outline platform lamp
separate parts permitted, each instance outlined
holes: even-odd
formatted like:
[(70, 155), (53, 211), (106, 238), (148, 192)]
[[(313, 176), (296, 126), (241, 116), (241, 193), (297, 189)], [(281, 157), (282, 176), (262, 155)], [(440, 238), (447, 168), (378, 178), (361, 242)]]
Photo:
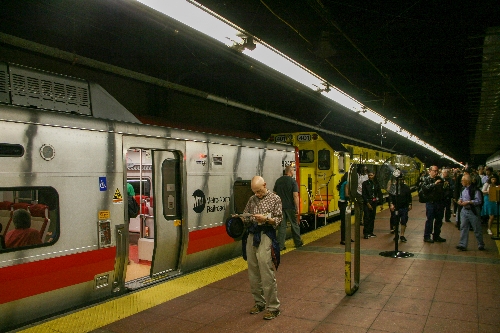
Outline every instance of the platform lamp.
[[(400, 258), (406, 258), (415, 256), (411, 253), (398, 250), (399, 232), (399, 218), (398, 222), (395, 226), (395, 251), (389, 251), (381, 252), (378, 254), (385, 257)], [(398, 167), (393, 171), (392, 175), (396, 180), (394, 211), (397, 217), (399, 214), (399, 189), (402, 176), (402, 172)]]

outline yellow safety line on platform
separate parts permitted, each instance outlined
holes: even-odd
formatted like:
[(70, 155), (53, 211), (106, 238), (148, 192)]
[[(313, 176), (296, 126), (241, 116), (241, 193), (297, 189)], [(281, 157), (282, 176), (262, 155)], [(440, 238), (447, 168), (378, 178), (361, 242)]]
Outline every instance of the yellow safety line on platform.
[[(176, 278), (145, 289), (80, 310), (41, 324), (25, 329), (19, 332), (42, 333), (85, 333), (107, 325), (166, 302), (175, 298), (196, 290), (209, 284), (226, 278), (247, 269), (247, 263), (240, 257), (223, 263)], [(340, 230), (340, 224), (336, 222), (302, 235), (303, 244), (307, 244)], [(293, 250), (292, 245), (293, 240), (288, 240), (290, 248), (282, 252), (283, 254)]]

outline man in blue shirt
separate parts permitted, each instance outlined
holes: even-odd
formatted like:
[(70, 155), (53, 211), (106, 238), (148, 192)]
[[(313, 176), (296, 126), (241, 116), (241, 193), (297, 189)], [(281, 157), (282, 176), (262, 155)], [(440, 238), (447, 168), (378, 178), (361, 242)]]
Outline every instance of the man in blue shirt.
[(469, 225), (472, 226), (478, 245), (478, 249), (481, 251), (485, 250), (483, 238), (482, 234), (481, 221), (479, 216), (480, 212), (481, 198), (480, 192), (475, 186), (471, 186), (471, 180), (470, 175), (466, 174), (461, 179), (463, 187), (458, 204), (462, 207), (461, 214), (460, 239), (459, 244), (455, 247), (459, 250), (466, 251), (468, 242), (469, 232)]

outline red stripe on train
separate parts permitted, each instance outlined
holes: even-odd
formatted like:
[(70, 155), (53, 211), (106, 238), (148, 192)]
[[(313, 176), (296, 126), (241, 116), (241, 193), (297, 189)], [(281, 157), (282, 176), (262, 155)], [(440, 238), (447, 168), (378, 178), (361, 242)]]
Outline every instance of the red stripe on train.
[(187, 254), (191, 254), (220, 246), (234, 242), (234, 239), (227, 235), (225, 226), (219, 226), (221, 227), (216, 227), (200, 230), (190, 232), (189, 235)]
[(102, 249), (90, 251), (58, 257), (34, 262), (26, 263), (8, 267), (0, 268), (0, 285), (2, 289), (0, 293), (0, 304), (9, 302), (27, 297), (62, 288), (80, 283), (94, 280), (95, 275), (114, 270), (116, 247), (111, 247)]

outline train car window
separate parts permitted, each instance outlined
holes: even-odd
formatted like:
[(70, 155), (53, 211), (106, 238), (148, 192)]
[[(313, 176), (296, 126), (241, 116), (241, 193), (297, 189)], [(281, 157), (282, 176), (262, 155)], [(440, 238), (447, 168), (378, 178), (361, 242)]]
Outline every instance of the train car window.
[[(151, 196), (150, 191), (151, 193), (151, 180), (148, 178), (144, 177), (143, 179), (142, 177), (142, 194), (146, 196)], [(139, 196), (141, 184), (141, 179), (137, 178), (128, 178), (127, 181), (129, 183), (133, 186), (135, 194)]]
[(312, 150), (299, 150), (299, 162), (302, 163), (313, 163), (314, 161), (314, 151)]
[(251, 189), (251, 180), (236, 180), (233, 186), (234, 200), (234, 213), (239, 214), (243, 213), (245, 207), (250, 197), (254, 194)]
[(17, 144), (13, 144), (1, 143), (0, 146), (0, 157), (22, 157), (24, 154), (24, 147), (21, 145)]
[(32, 248), (54, 244), (57, 240), (59, 235), (59, 199), (57, 191), (51, 187), (16, 187), (0, 188), (0, 234), (3, 238), (3, 242), (0, 251), (16, 251), (22, 249)]
[(318, 151), (318, 169), (323, 170), (329, 170), (331, 166), (330, 157), (330, 151), (326, 149), (321, 149), (323, 150)]
[(162, 175), (162, 187), (163, 209), (163, 214), (165, 218), (180, 218), (181, 214), (181, 202), (180, 198), (181, 194), (180, 177), (180, 168), (179, 159), (169, 158), (163, 161), (161, 169)]

